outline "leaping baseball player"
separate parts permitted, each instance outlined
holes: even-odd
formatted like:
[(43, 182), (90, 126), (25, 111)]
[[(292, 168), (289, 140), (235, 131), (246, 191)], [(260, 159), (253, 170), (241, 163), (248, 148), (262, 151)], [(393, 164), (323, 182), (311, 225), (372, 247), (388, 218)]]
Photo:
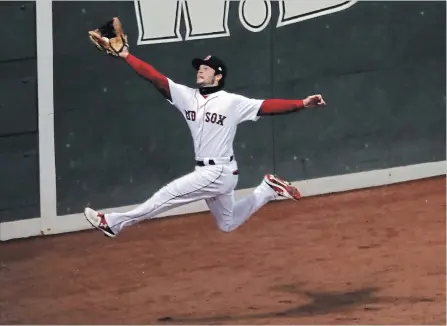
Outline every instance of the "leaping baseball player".
[[(154, 67), (131, 54), (126, 45), (116, 54), (140, 75), (146, 78), (164, 97), (174, 107), (182, 114), (190, 130), (194, 146), (196, 164), (194, 170), (165, 185), (144, 202), (128, 212), (103, 213), (87, 207), (84, 212), (86, 218), (91, 225), (110, 237), (115, 237), (128, 227), (144, 220), (155, 218), (160, 214), (176, 207), (200, 200), (204, 200), (215, 219), (217, 226), (221, 231), (230, 232), (236, 229), (265, 204), (279, 196), (298, 201), (301, 197), (300, 191), (289, 182), (271, 174), (267, 174), (253, 192), (239, 201), (235, 201), (234, 192), (238, 182), (239, 171), (233, 148), (233, 143), (238, 125), (245, 121), (256, 121), (265, 116), (295, 112), (304, 108), (320, 107), (326, 105), (321, 95), (311, 95), (306, 98), (293, 100), (285, 99), (254, 99), (228, 92), (224, 90), (227, 68), (223, 61), (213, 55), (209, 55), (204, 58), (194, 58), (191, 63), (196, 72), (196, 87), (192, 88), (175, 82), (158, 71)], [(106, 46), (108, 41), (100, 35), (93, 35), (95, 41)]]

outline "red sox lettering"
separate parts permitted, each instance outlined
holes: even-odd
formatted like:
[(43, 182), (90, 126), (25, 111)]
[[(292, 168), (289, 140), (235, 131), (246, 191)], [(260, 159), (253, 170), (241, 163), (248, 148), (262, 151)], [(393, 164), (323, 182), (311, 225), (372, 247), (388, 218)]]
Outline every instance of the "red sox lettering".
[(226, 118), (226, 116), (222, 116), (224, 115), (208, 112), (207, 111), (205, 115), (206, 117), (205, 122), (209, 122), (223, 126), (224, 121)]
[[(224, 121), (227, 117), (221, 114), (214, 113), (210, 112), (206, 112), (205, 115), (205, 122), (207, 122), (223, 126)], [(196, 112), (194, 111), (189, 111), (185, 110), (185, 118), (190, 121), (196, 121)]]
[(196, 115), (195, 111), (189, 111), (185, 110), (185, 117), (187, 120), (194, 121), (196, 120)]

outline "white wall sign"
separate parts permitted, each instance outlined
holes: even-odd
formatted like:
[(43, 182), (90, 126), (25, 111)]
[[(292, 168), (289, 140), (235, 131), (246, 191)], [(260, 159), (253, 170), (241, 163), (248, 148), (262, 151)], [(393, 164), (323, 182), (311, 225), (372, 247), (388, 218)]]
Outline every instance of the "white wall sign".
[[(137, 45), (164, 43), (231, 36), (228, 24), (228, 16), (230, 4), (230, 0), (165, 0), (157, 2), (144, 0), (134, 2), (139, 33)], [(334, 13), (349, 8), (358, 1), (338, 1), (320, 0), (316, 1), (304, 0), (283, 0), (273, 2), (279, 6), (279, 16), (276, 24), (277, 28), (317, 17)], [(259, 32), (265, 29), (270, 22), (272, 13), (270, 0), (240, 0), (238, 8), (240, 23), (248, 30), (252, 32)], [(185, 35), (181, 35), (180, 27), (182, 16), (186, 27)]]

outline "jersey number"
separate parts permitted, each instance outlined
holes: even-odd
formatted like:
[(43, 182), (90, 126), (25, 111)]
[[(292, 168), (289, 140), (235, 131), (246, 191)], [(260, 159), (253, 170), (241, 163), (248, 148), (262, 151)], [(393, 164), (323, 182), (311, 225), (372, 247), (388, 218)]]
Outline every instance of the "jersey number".
[(185, 109), (185, 115), (187, 120), (194, 121), (196, 120), (196, 113), (193, 111), (186, 111)]

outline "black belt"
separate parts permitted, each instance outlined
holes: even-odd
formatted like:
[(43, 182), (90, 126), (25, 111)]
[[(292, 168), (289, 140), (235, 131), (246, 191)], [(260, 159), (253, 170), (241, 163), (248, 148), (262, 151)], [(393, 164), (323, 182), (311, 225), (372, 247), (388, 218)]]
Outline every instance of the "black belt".
[[(205, 162), (203, 161), (196, 161), (196, 164), (199, 166), (205, 166)], [(215, 164), (214, 160), (210, 159), (212, 160), (209, 160), (209, 165), (215, 165)], [(230, 158), (230, 161), (229, 162), (233, 161), (234, 157), (233, 154)]]

